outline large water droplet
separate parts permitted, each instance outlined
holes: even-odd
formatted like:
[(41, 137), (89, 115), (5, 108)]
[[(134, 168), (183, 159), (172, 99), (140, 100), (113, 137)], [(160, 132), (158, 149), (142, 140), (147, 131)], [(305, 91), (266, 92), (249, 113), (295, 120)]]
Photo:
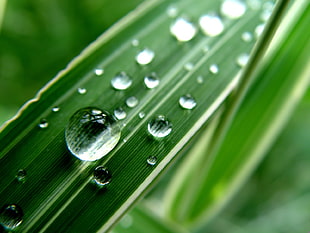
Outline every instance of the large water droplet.
[(242, 40), (246, 42), (251, 42), (253, 38), (253, 35), (249, 32), (243, 32), (241, 36)]
[(152, 89), (158, 86), (159, 84), (159, 79), (158, 79), (156, 74), (154, 73), (150, 74), (152, 75), (148, 75), (144, 77), (144, 82), (147, 88)]
[(239, 0), (226, 0), (222, 3), (221, 8), (221, 13), (225, 16), (231, 19), (235, 19), (239, 18), (244, 15), (245, 11), (246, 11), (246, 7), (245, 3)]
[(104, 72), (104, 69), (98, 68), (94, 70), (94, 72), (97, 76), (101, 76)]
[(22, 223), (24, 214), (23, 213), (22, 209), (17, 205), (15, 204), (11, 204), (9, 205), (5, 205), (1, 208), (0, 213), (0, 225), (2, 225), (5, 229), (9, 230), (13, 230), (14, 229)]
[(155, 118), (151, 120), (148, 124), (148, 132), (153, 136), (156, 138), (162, 138), (167, 136), (171, 133), (172, 129), (172, 125), (164, 116), (160, 115)]
[(213, 74), (217, 74), (219, 71), (219, 69), (217, 65), (216, 64), (212, 64), (211, 66), (210, 64), (209, 71)]
[(216, 15), (204, 15), (199, 18), (199, 24), (203, 32), (208, 36), (213, 37), (218, 35), (222, 33), (224, 29), (224, 25), (220, 17)]
[(114, 115), (118, 120), (122, 120), (122, 119), (126, 118), (127, 114), (123, 109), (123, 108), (120, 107), (114, 110)]
[(78, 93), (84, 95), (82, 94), (86, 94), (87, 90), (86, 88), (78, 88)]
[(25, 182), (27, 173), (26, 170), (22, 169), (21, 169), (17, 171), (16, 178), (19, 182), (23, 183)]
[(48, 126), (48, 121), (45, 119), (41, 119), (39, 125), (38, 126), (43, 129), (43, 128), (47, 128)]
[(179, 41), (184, 42), (189, 41), (192, 39), (193, 39), (197, 32), (197, 29), (194, 24), (187, 20), (187, 19), (180, 17), (174, 21), (170, 27), (170, 31), (173, 36)]
[(139, 101), (138, 100), (135, 96), (132, 96), (126, 99), (126, 105), (131, 108), (132, 108), (138, 105)]
[(108, 170), (104, 167), (103, 166), (99, 166), (95, 168), (93, 175), (94, 182), (100, 187), (106, 186), (106, 185), (110, 183), (112, 177)]
[(125, 90), (130, 87), (132, 83), (132, 79), (124, 72), (120, 72), (111, 80), (111, 84), (115, 89), (120, 90)]
[(97, 108), (90, 107), (88, 108), (84, 108), (79, 110), (70, 118), (69, 123), (65, 131), (65, 137), (67, 146), (71, 153), (78, 158), (84, 161), (94, 161), (100, 159), (108, 153), (115, 147), (119, 140), (121, 135), (120, 128), (114, 117), (109, 113), (105, 111), (101, 110)]
[(185, 109), (190, 109), (188, 110), (195, 108), (197, 103), (196, 102), (195, 100), (191, 95), (187, 94), (188, 95), (181, 96), (179, 100), (179, 103), (181, 107)]
[(151, 50), (147, 48), (145, 49), (144, 49), (137, 54), (135, 60), (136, 58), (136, 62), (141, 65), (146, 65), (152, 62), (155, 56), (155, 55), (154, 51)]
[(149, 156), (147, 159), (147, 163), (152, 166), (154, 166), (157, 162), (157, 157), (155, 156)]
[(239, 55), (236, 60), (236, 63), (241, 67), (247, 66), (246, 65), (248, 62), (249, 58), (249, 54), (244, 53), (244, 54)]

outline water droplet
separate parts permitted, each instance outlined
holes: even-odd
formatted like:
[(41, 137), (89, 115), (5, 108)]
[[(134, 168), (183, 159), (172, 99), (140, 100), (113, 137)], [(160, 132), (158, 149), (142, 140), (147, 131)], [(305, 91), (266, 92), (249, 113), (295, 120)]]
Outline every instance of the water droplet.
[(86, 94), (87, 90), (86, 88), (78, 88), (78, 93), (81, 94)]
[(177, 7), (173, 6), (169, 6), (167, 9), (167, 11), (166, 11), (168, 16), (171, 18), (175, 18), (177, 16), (178, 12), (178, 11)]
[(204, 80), (202, 76), (198, 76), (197, 79), (197, 83), (201, 84), (202, 82), (203, 84)]
[(131, 78), (124, 72), (119, 72), (111, 81), (111, 85), (117, 90), (125, 90), (131, 86), (132, 82)]
[(272, 11), (266, 10), (262, 11), (262, 12), (260, 16), (260, 19), (265, 22), (267, 22), (269, 19), (272, 13)]
[(123, 228), (128, 228), (132, 226), (133, 220), (133, 219), (130, 215), (126, 214), (121, 220), (120, 223)]
[(249, 55), (245, 53), (240, 55), (237, 57), (236, 63), (241, 67), (247, 66), (245, 65), (247, 64), (249, 59)]
[(144, 49), (137, 54), (135, 60), (136, 58), (136, 62), (141, 65), (146, 65), (152, 62), (155, 56), (155, 55), (154, 51), (151, 50), (147, 48), (145, 49)]
[(274, 9), (275, 3), (272, 1), (268, 1), (264, 3), (262, 7), (264, 10), (272, 11)]
[(187, 20), (187, 19), (180, 17), (174, 21), (170, 27), (170, 31), (173, 36), (179, 41), (184, 42), (189, 41), (192, 39), (193, 39), (197, 32), (197, 29), (194, 24)]
[(15, 204), (11, 204), (9, 205), (5, 205), (1, 208), (0, 213), (0, 225), (2, 225), (5, 229), (10, 230), (12, 230), (19, 226), (22, 223), (24, 214), (23, 213), (22, 209), (19, 206)]
[(26, 170), (22, 169), (21, 169), (17, 171), (16, 178), (19, 182), (23, 183), (25, 182), (27, 173)]
[(104, 69), (103, 69), (98, 68), (94, 70), (94, 72), (97, 76), (101, 76), (104, 72)]
[(122, 119), (126, 118), (127, 114), (121, 107), (118, 108), (114, 110), (114, 115), (118, 120), (122, 120)]
[(202, 49), (202, 50), (204, 53), (208, 53), (210, 49), (208, 45), (205, 45)]
[(243, 32), (241, 36), (242, 40), (246, 42), (251, 42), (253, 38), (253, 37), (252, 33), (248, 32)]
[(43, 128), (47, 128), (48, 126), (48, 121), (45, 119), (41, 119), (41, 120), (38, 126), (43, 129)]
[(155, 118), (151, 120), (148, 124), (148, 132), (153, 136), (156, 138), (162, 138), (167, 136), (171, 133), (172, 129), (172, 125), (164, 116), (160, 115)]
[(156, 74), (154, 73), (150, 74), (152, 75), (148, 75), (144, 77), (144, 82), (147, 88), (152, 89), (158, 86), (160, 81), (159, 80)]
[(140, 43), (138, 39), (133, 39), (131, 43), (132, 45), (132, 46), (136, 47), (139, 46)]
[(59, 112), (60, 108), (61, 107), (56, 106), (52, 108), (52, 112)]
[(262, 33), (265, 27), (265, 24), (262, 24), (258, 25), (255, 29), (255, 35), (257, 39)]
[(186, 63), (184, 66), (185, 70), (189, 71), (193, 69), (194, 68), (194, 64), (192, 63)]
[(199, 18), (199, 24), (201, 28), (205, 35), (212, 37), (214, 37), (221, 34), (222, 33), (224, 29), (224, 25), (220, 17), (216, 15), (204, 15)]
[(138, 115), (140, 119), (144, 118), (145, 114), (144, 112), (140, 112)]
[(115, 147), (119, 140), (121, 135), (120, 127), (115, 118), (109, 113), (105, 111), (101, 110), (97, 108), (90, 107), (88, 108), (84, 108), (79, 110), (70, 118), (69, 123), (65, 131), (65, 137), (67, 146), (70, 152), (75, 156), (81, 160), (86, 161), (94, 161), (100, 159), (108, 153)]
[(139, 101), (138, 100), (135, 96), (132, 96), (126, 99), (126, 105), (131, 108), (132, 108), (138, 105)]
[(147, 163), (152, 166), (154, 166), (157, 162), (157, 157), (155, 156), (149, 156), (147, 159)]
[(96, 167), (93, 173), (93, 177), (95, 184), (96, 184), (100, 187), (106, 186), (106, 185), (110, 183), (112, 177), (108, 170), (104, 167), (103, 166), (100, 166)]
[(260, 9), (262, 1), (260, 0), (248, 0), (247, 3), (247, 4), (251, 9), (256, 10)]
[(217, 74), (219, 71), (219, 69), (217, 65), (216, 64), (213, 64), (209, 67), (209, 71), (213, 74)]
[(236, 19), (239, 18), (244, 15), (245, 11), (246, 11), (246, 7), (245, 3), (239, 0), (226, 0), (222, 3), (221, 8), (221, 13), (228, 18), (232, 19)]
[(195, 108), (197, 103), (196, 102), (195, 100), (191, 95), (187, 94), (188, 95), (181, 96), (179, 100), (179, 103), (181, 107), (185, 109), (190, 109), (188, 110)]

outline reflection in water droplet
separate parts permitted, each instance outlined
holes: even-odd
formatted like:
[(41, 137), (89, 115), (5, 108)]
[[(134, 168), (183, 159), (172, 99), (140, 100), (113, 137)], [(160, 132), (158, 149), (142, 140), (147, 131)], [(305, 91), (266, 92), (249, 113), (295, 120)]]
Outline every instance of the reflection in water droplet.
[(178, 11), (177, 7), (173, 6), (169, 6), (167, 9), (167, 11), (166, 11), (168, 16), (171, 18), (175, 18), (177, 16), (178, 12)]
[(202, 76), (198, 76), (197, 78), (197, 82), (200, 84), (204, 82), (204, 80)]
[(246, 42), (251, 42), (253, 38), (253, 37), (252, 33), (248, 32), (243, 32), (241, 36), (242, 40)]
[(181, 96), (179, 100), (179, 103), (181, 107), (185, 109), (189, 109), (189, 110), (194, 108), (196, 105), (197, 104), (195, 100), (191, 95), (187, 94), (188, 95)]
[(155, 56), (155, 55), (154, 51), (151, 50), (147, 48), (139, 52), (136, 56), (136, 58), (135, 58), (137, 63), (141, 65), (146, 65), (152, 62)]
[(147, 159), (147, 163), (152, 166), (154, 166), (157, 162), (157, 157), (155, 156), (149, 156)]
[(239, 18), (244, 15), (245, 11), (246, 11), (246, 7), (245, 3), (239, 0), (226, 0), (222, 3), (221, 8), (221, 13), (225, 16), (231, 19), (235, 19)]
[(138, 115), (140, 119), (144, 118), (145, 114), (144, 112), (140, 112)]
[(131, 43), (132, 45), (132, 46), (136, 47), (139, 46), (140, 43), (138, 39), (133, 39)]
[(9, 205), (4, 205), (0, 210), (0, 225), (2, 225), (5, 229), (10, 230), (12, 230), (19, 226), (22, 223), (24, 214), (23, 213), (22, 209), (17, 205), (15, 204), (11, 204)]
[(96, 184), (100, 187), (106, 186), (106, 185), (110, 183), (112, 177), (108, 170), (104, 167), (103, 166), (100, 166), (96, 167), (93, 173), (93, 177), (95, 184)]
[(213, 64), (209, 67), (209, 71), (213, 74), (217, 74), (219, 71), (219, 69), (217, 65), (216, 64)]
[(97, 76), (101, 76), (104, 72), (104, 69), (103, 69), (98, 68), (94, 70), (94, 72)]
[(25, 182), (27, 173), (26, 170), (22, 169), (18, 170), (18, 171), (16, 175), (16, 179), (20, 182), (23, 183)]
[(78, 93), (80, 94), (84, 94), (88, 91), (84, 88), (78, 88)]
[(65, 131), (65, 137), (67, 146), (70, 152), (75, 156), (81, 160), (86, 161), (94, 161), (100, 159), (114, 148), (118, 142), (120, 138), (121, 134), (120, 128), (116, 120), (112, 115), (105, 111), (101, 110), (97, 108), (90, 107), (88, 108), (84, 108), (79, 110), (70, 118), (69, 123)]
[(197, 32), (197, 28), (191, 22), (184, 18), (180, 17), (181, 18), (177, 18), (170, 27), (170, 31), (173, 36), (179, 41), (184, 42), (189, 41), (192, 39), (193, 39)]
[(172, 125), (164, 116), (160, 115), (155, 118), (151, 120), (148, 124), (148, 132), (153, 136), (156, 138), (162, 138), (167, 136), (171, 133), (172, 129)]
[(222, 33), (224, 29), (224, 25), (220, 17), (216, 15), (204, 15), (199, 18), (199, 24), (203, 32), (208, 36), (213, 37), (218, 35)]
[(61, 109), (57, 106), (56, 106), (52, 108), (52, 112), (57, 112)]
[(194, 68), (194, 64), (189, 62), (190, 63), (186, 63), (184, 66), (185, 70), (189, 71), (193, 69)]
[(114, 115), (118, 120), (122, 120), (122, 119), (126, 118), (127, 114), (121, 107), (118, 108), (114, 110)]
[(135, 96), (132, 96), (126, 99), (126, 105), (131, 108), (132, 108), (138, 105), (139, 101), (138, 100)]
[(255, 29), (255, 35), (257, 39), (262, 33), (265, 27), (265, 24), (262, 24), (258, 25)]
[(249, 54), (244, 53), (244, 54), (239, 55), (237, 58), (236, 63), (241, 67), (247, 66), (246, 65), (248, 62), (249, 58)]
[(41, 120), (38, 126), (43, 129), (43, 128), (47, 128), (48, 126), (48, 121), (45, 119), (41, 119)]
[(156, 74), (154, 73), (150, 74), (152, 75), (148, 75), (144, 77), (144, 82), (147, 88), (152, 89), (158, 86), (159, 84), (159, 80)]
[(124, 72), (119, 72), (111, 81), (111, 85), (117, 90), (125, 90), (131, 86), (132, 82), (131, 78)]

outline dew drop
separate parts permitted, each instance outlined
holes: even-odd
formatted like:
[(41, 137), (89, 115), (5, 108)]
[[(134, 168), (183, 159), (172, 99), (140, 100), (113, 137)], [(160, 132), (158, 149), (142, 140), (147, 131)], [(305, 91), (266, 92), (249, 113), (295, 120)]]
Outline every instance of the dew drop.
[(143, 119), (145, 117), (145, 113), (144, 112), (140, 112), (138, 115), (140, 119)]
[(94, 72), (97, 76), (101, 76), (104, 72), (104, 69), (103, 69), (98, 68), (94, 70)]
[(190, 71), (194, 68), (194, 64), (189, 62), (190, 63), (186, 63), (184, 66), (185, 70)]
[(205, 45), (202, 49), (202, 50), (204, 53), (208, 53), (210, 49), (208, 45)]
[(256, 38), (260, 37), (260, 36), (262, 33), (265, 27), (265, 24), (262, 24), (258, 25), (255, 29), (255, 34)]
[(60, 108), (61, 107), (56, 106), (52, 108), (52, 112), (59, 112)]
[(236, 19), (242, 17), (244, 14), (246, 10), (246, 6), (245, 3), (239, 0), (226, 0), (222, 3), (221, 8), (221, 13), (228, 18), (232, 19)]
[(219, 69), (217, 65), (216, 64), (213, 64), (209, 67), (209, 71), (213, 74), (217, 74), (219, 71)]
[(185, 109), (190, 109), (188, 110), (195, 108), (197, 103), (196, 102), (195, 100), (191, 95), (187, 94), (188, 95), (181, 96), (179, 100), (179, 103), (181, 107)]
[(86, 94), (87, 90), (86, 88), (78, 88), (78, 93), (84, 95), (82, 94)]
[(94, 161), (100, 159), (108, 153), (115, 147), (119, 140), (121, 135), (120, 127), (115, 118), (109, 113), (105, 111), (101, 110), (97, 108), (90, 107), (78, 110), (70, 119), (65, 131), (65, 138), (67, 146), (70, 152), (79, 159), (85, 161)]
[(132, 79), (124, 72), (119, 72), (111, 81), (111, 85), (117, 90), (125, 90), (130, 87), (132, 83)]
[(179, 17), (174, 21), (170, 27), (170, 32), (178, 41), (183, 42), (189, 41), (193, 39), (197, 32), (197, 29), (193, 23), (182, 17)]
[(178, 8), (174, 6), (170, 6), (166, 9), (168, 10), (166, 11), (168, 16), (171, 18), (175, 18), (177, 16), (178, 12)]
[(199, 19), (199, 24), (204, 34), (211, 37), (214, 37), (221, 34), (222, 33), (224, 29), (224, 25), (220, 17), (216, 15), (209, 15), (208, 14), (201, 16)]
[(22, 169), (21, 169), (17, 171), (16, 177), (17, 181), (22, 182), (20, 183), (24, 183), (25, 182), (27, 173), (26, 170)]
[(159, 80), (156, 74), (154, 73), (150, 74), (152, 75), (148, 75), (144, 77), (144, 83), (147, 88), (152, 89), (158, 86), (160, 81)]
[(132, 45), (132, 46), (136, 47), (139, 46), (140, 43), (138, 39), (133, 39), (131, 43)]
[(141, 65), (146, 65), (152, 62), (155, 56), (155, 55), (154, 51), (151, 50), (147, 48), (144, 49), (137, 54), (135, 60), (136, 58), (136, 62)]
[(41, 119), (39, 125), (38, 126), (43, 129), (48, 127), (48, 121), (45, 119)]
[(130, 228), (132, 226), (133, 222), (133, 218), (129, 215), (128, 214), (126, 215), (121, 219), (120, 224), (123, 228)]
[(155, 156), (149, 156), (147, 159), (147, 163), (152, 166), (154, 166), (157, 162), (157, 157)]
[(151, 120), (148, 124), (148, 132), (153, 136), (156, 138), (162, 138), (167, 136), (171, 133), (172, 129), (172, 125), (164, 116), (160, 115), (155, 118)]
[(244, 54), (239, 55), (236, 60), (236, 63), (241, 67), (247, 66), (246, 65), (248, 62), (249, 58), (249, 54), (244, 53)]
[(99, 166), (95, 168), (93, 174), (93, 180), (99, 187), (103, 187), (110, 183), (111, 181), (112, 176), (106, 168), (102, 166)]
[(138, 100), (135, 96), (132, 96), (126, 99), (126, 105), (131, 108), (132, 108), (138, 105), (139, 101)]
[(265, 22), (267, 22), (269, 19), (272, 13), (272, 11), (266, 10), (262, 11), (262, 12), (260, 16), (260, 19)]
[(119, 120), (125, 119), (127, 115), (127, 113), (123, 110), (124, 109), (120, 107), (114, 110), (114, 116)]
[(246, 42), (251, 42), (253, 38), (253, 37), (252, 33), (248, 32), (243, 32), (241, 36), (242, 40)]
[(11, 204), (9, 205), (5, 205), (1, 208), (0, 213), (0, 225), (2, 225), (5, 229), (10, 230), (12, 230), (19, 226), (22, 223), (24, 214), (23, 213), (22, 209), (19, 206), (15, 204)]
[(205, 81), (204, 80), (202, 76), (198, 76), (197, 79), (197, 83), (201, 84)]

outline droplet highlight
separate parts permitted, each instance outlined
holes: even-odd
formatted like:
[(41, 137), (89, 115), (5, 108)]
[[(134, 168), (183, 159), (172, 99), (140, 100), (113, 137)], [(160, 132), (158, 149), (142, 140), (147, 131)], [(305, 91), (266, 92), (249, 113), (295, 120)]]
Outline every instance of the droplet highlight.
[(172, 129), (172, 124), (167, 120), (165, 116), (160, 115), (155, 118), (151, 120), (148, 124), (148, 131), (153, 137), (158, 138), (163, 138), (167, 136), (171, 133)]
[(182, 17), (178, 17), (171, 25), (170, 28), (170, 32), (177, 40), (181, 42), (185, 42), (189, 41), (193, 39), (197, 32), (197, 29), (195, 25), (186, 19)]
[(127, 114), (123, 108), (120, 107), (114, 110), (114, 116), (119, 120), (125, 119), (127, 115)]
[(59, 112), (60, 111), (60, 107), (56, 106), (52, 108), (52, 112)]
[(179, 100), (179, 103), (182, 108), (190, 110), (196, 107), (197, 104), (195, 100), (191, 95), (187, 94), (188, 95), (181, 96)]
[(157, 157), (155, 156), (149, 156), (147, 159), (147, 163), (152, 166), (154, 166), (157, 162)]
[(0, 225), (2, 225), (5, 229), (9, 230), (13, 230), (17, 227), (22, 223), (24, 214), (23, 213), (22, 208), (15, 204), (11, 204), (9, 205), (5, 205), (1, 208), (0, 213)]
[(145, 49), (144, 49), (137, 54), (135, 60), (136, 58), (136, 62), (141, 65), (145, 65), (150, 64), (153, 60), (155, 56), (155, 55), (154, 51), (151, 50), (147, 48)]
[(45, 119), (41, 119), (39, 125), (38, 124), (39, 128), (43, 128), (42, 129), (49, 127), (47, 126), (49, 125), (47, 120)]
[(212, 64), (211, 66), (210, 64), (209, 71), (213, 74), (217, 74), (219, 71), (219, 69), (217, 65), (216, 64)]
[(117, 90), (125, 90), (129, 88), (132, 84), (132, 79), (124, 72), (119, 72), (111, 81), (111, 86)]
[(135, 96), (132, 96), (126, 99), (126, 105), (131, 108), (136, 107), (138, 105), (139, 101)]
[(107, 185), (111, 182), (111, 179), (112, 177), (110, 173), (106, 168), (102, 166), (99, 166), (95, 168), (93, 174), (93, 180), (99, 187), (103, 187)]
[(145, 86), (149, 89), (152, 89), (158, 86), (160, 81), (159, 80), (156, 74), (154, 73), (151, 74), (144, 77), (144, 82)]
[(98, 68), (94, 70), (95, 75), (99, 76), (103, 75), (104, 71), (104, 69), (103, 69)]
[(26, 180), (27, 173), (26, 170), (22, 169), (21, 169), (17, 171), (16, 178), (18, 182), (24, 183)]
[(237, 58), (236, 61), (237, 65), (241, 67), (245, 67), (248, 62), (249, 58), (249, 54), (243, 53), (244, 54), (240, 54)]
[(208, 14), (201, 16), (199, 19), (199, 23), (200, 27), (204, 34), (208, 36), (213, 37), (220, 35), (224, 30), (224, 25), (221, 18), (219, 16), (215, 15), (209, 15)]
[(78, 93), (82, 95), (85, 94), (86, 94), (87, 90), (86, 88), (78, 88)]
[(228, 18), (233, 19), (237, 19), (243, 16), (246, 11), (246, 7), (245, 3), (239, 0), (226, 0), (222, 3), (221, 8), (221, 13)]
[(81, 109), (74, 113), (70, 119), (65, 131), (65, 138), (67, 146), (70, 152), (79, 159), (85, 161), (94, 161), (100, 159), (110, 152), (117, 144), (120, 139), (121, 134), (120, 127), (118, 123), (114, 117), (109, 113), (100, 109), (91, 107)]

